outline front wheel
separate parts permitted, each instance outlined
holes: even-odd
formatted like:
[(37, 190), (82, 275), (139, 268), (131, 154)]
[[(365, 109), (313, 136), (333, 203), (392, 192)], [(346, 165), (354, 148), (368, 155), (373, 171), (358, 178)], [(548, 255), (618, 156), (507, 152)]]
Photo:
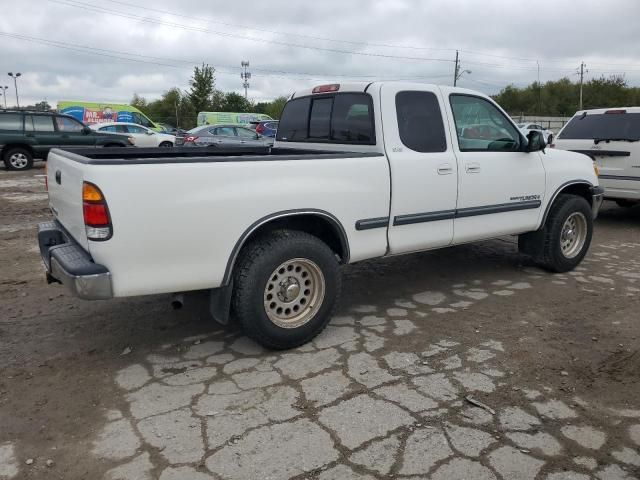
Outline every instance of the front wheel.
[(545, 224), (542, 230), (519, 236), (519, 245), (522, 252), (530, 254), (543, 268), (557, 273), (573, 270), (582, 260), (586, 254), (591, 242), (593, 231), (593, 219), (591, 207), (585, 198), (575, 195), (563, 194), (558, 197), (552, 206)]
[(173, 143), (172, 143), (168, 141), (165, 141), (161, 143), (160, 142), (159, 147), (165, 148), (172, 147), (174, 146)]
[(280, 349), (294, 348), (309, 341), (321, 332), (329, 322), (341, 288), (341, 279), (338, 261), (332, 250), (318, 238), (304, 232), (288, 230), (277, 230), (269, 233), (253, 242), (243, 250), (234, 278), (233, 312), (247, 335), (267, 348)]
[(4, 156), (4, 162), (7, 170), (20, 171), (32, 168), (34, 159), (30, 151), (24, 148), (15, 147), (8, 150)]

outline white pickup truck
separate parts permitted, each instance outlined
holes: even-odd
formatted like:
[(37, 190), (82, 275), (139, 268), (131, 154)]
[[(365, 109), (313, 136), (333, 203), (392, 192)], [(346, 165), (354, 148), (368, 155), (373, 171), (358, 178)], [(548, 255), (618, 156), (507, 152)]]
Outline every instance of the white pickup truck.
[[(520, 250), (551, 271), (562, 272), (575, 268), (586, 254), (603, 194), (591, 159), (579, 153), (544, 149), (544, 140), (538, 131), (524, 136), (506, 113), (487, 96), (464, 89), (403, 82), (328, 84), (293, 94), (283, 111), (274, 148), (257, 150), (171, 149), (76, 151), (53, 149), (48, 158), (48, 193), (54, 221), (39, 225), (39, 242), (49, 281), (64, 282), (77, 297), (92, 299), (209, 290), (211, 315), (223, 324), (233, 315), (251, 338), (270, 348), (290, 348), (307, 342), (321, 331), (329, 321), (341, 289), (340, 266), (372, 258), (416, 252), (508, 235), (518, 235)], [(488, 125), (487, 129), (466, 127)]]

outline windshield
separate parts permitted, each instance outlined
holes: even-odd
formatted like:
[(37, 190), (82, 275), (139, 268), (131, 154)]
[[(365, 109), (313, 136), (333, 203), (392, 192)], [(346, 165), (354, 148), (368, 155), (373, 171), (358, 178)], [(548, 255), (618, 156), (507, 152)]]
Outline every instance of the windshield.
[(564, 139), (636, 139), (640, 138), (640, 113), (610, 113), (598, 114), (588, 113), (573, 117), (564, 128), (558, 137)]

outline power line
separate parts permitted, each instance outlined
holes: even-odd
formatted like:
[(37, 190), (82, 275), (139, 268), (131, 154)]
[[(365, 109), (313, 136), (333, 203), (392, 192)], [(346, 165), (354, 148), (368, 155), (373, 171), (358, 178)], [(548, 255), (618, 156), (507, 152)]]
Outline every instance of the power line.
[(142, 22), (166, 26), (192, 31), (220, 36), (245, 40), (263, 43), (267, 43), (291, 47), (327, 52), (361, 56), (394, 59), (404, 60), (427, 61), (452, 63), (452, 60), (443, 58), (436, 58), (405, 56), (377, 53), (346, 50), (307, 45), (254, 37), (226, 32), (223, 32), (171, 22), (163, 21), (155, 18), (123, 13), (73, 0), (47, 0), (51, 2), (115, 16), (134, 20)]
[[(183, 68), (200, 63), (196, 60), (178, 59), (146, 55), (118, 50), (113, 50), (70, 43), (19, 34), (8, 33), (0, 31), (0, 36), (36, 43), (89, 55), (95, 55), (132, 62), (177, 68)], [(417, 76), (408, 74), (406, 77), (402, 77), (376, 74), (356, 75), (329, 73), (322, 73), (300, 72), (253, 67), (253, 69), (261, 72), (265, 75), (286, 78), (290, 76), (305, 76), (307, 81), (313, 77), (320, 79), (333, 78), (338, 77), (348, 79), (368, 80), (377, 78), (386, 79), (405, 79), (409, 80), (417, 78), (426, 79), (442, 78), (449, 75), (433, 75)], [(214, 65), (217, 73), (232, 75), (236, 76), (241, 67), (225, 65)], [(176, 65), (168, 62), (183, 63), (185, 66)], [(224, 68), (238, 71), (224, 72)]]

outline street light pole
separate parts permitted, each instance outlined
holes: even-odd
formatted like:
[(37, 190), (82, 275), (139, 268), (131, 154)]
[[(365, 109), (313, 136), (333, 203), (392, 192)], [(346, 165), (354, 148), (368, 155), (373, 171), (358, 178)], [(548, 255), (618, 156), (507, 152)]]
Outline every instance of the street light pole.
[(14, 74), (11, 72), (9, 72), (8, 75), (13, 78), (14, 82), (15, 89), (16, 95), (16, 100), (18, 110), (20, 107), (19, 103), (19, 99), (17, 83), (17, 78), (21, 76), (21, 73), (17, 72), (18, 73)]

